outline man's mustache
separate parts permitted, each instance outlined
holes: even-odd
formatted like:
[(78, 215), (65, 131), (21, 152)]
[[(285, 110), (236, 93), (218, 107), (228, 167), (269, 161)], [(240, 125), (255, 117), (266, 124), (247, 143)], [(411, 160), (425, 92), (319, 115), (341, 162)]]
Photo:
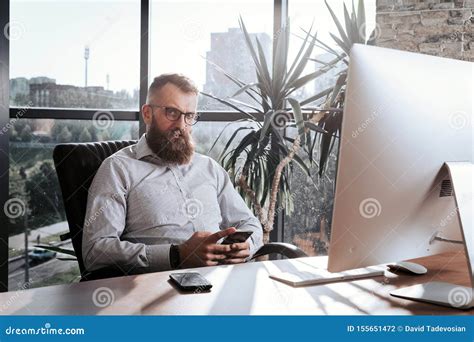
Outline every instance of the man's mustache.
[(174, 131), (169, 132), (168, 137), (170, 139), (183, 137), (181, 138), (186, 138), (186, 132), (184, 130), (178, 129), (172, 130)]

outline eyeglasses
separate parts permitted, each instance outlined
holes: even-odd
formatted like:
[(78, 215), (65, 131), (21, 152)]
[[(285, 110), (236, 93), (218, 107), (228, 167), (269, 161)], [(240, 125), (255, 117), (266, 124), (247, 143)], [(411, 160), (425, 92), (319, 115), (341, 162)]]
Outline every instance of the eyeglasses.
[(165, 111), (165, 115), (168, 120), (172, 121), (176, 121), (180, 120), (181, 116), (184, 115), (184, 119), (186, 124), (191, 126), (196, 124), (200, 116), (199, 114), (195, 112), (191, 112), (185, 113), (173, 107), (164, 106), (148, 104), (150, 107), (155, 108), (163, 108)]

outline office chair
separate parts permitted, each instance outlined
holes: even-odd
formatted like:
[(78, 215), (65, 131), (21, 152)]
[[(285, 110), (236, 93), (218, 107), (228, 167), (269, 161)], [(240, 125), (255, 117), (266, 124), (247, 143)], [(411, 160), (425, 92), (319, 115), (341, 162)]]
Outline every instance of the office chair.
[[(81, 275), (81, 281), (115, 277), (133, 274), (116, 267), (107, 267), (91, 272), (85, 271), (82, 255), (82, 230), (85, 219), (88, 190), (97, 171), (103, 160), (123, 148), (138, 142), (136, 141), (106, 141), (102, 142), (58, 144), (53, 151), (53, 157), (63, 199), (69, 228), (69, 233), (62, 239), (71, 238)], [(279, 254), (289, 258), (294, 258), (307, 256), (303, 251), (293, 245), (285, 243), (270, 243), (264, 245), (255, 253), (254, 257), (272, 254)]]

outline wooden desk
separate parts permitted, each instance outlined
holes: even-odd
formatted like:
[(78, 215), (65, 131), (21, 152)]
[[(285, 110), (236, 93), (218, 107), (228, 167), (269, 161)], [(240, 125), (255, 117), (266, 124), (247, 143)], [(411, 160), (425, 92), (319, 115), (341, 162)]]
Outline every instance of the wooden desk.
[[(163, 272), (55, 286), (0, 294), (0, 315), (92, 315), (96, 314), (153, 315), (194, 315), (225, 314), (247, 315), (251, 314), (266, 315), (356, 315), (362, 314), (381, 315), (409, 315), (414, 314), (433, 315), (473, 315), (474, 310), (464, 311), (390, 297), (389, 292), (394, 289), (432, 280), (447, 281), (461, 285), (469, 286), (466, 261), (463, 252), (458, 252), (415, 260), (430, 269), (427, 275), (420, 276), (398, 275), (388, 272), (383, 276), (370, 279), (299, 288), (295, 288), (268, 278), (269, 272), (274, 269), (289, 270), (299, 263), (304, 262), (325, 267), (327, 257), (313, 257), (289, 260), (255, 262), (231, 266), (221, 266), (196, 269), (214, 284), (212, 292), (202, 293), (182, 294), (169, 283), (169, 272)], [(109, 294), (102, 297), (103, 301), (98, 298), (99, 305), (95, 305), (93, 299), (94, 292), (102, 291)], [(100, 303), (106, 302), (112, 295), (114, 301), (109, 305), (101, 308)]]

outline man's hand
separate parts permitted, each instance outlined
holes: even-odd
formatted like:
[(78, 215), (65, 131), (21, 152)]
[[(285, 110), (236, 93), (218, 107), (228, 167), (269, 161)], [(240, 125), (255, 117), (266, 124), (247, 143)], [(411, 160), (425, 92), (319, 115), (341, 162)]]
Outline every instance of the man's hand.
[(249, 242), (245, 241), (247, 242), (238, 243), (234, 243), (228, 246), (232, 247), (231, 248), (231, 251), (226, 253), (226, 259), (222, 260), (221, 263), (226, 264), (233, 264), (244, 263), (246, 260), (250, 255), (250, 247)]
[(204, 231), (196, 232), (185, 242), (178, 246), (180, 255), (180, 268), (186, 268), (218, 265), (218, 261), (222, 261), (233, 252), (232, 245), (227, 245), (215, 244), (218, 240), (232, 234), (237, 230), (233, 227), (231, 227), (212, 234)]

